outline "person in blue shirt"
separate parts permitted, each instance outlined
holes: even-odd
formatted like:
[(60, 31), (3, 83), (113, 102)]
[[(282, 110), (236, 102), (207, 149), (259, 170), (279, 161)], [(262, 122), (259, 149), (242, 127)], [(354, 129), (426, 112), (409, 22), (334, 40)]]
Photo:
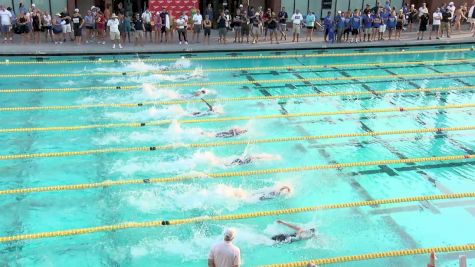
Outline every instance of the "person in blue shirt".
[(388, 39), (391, 40), (392, 35), (393, 31), (396, 29), (396, 25), (397, 19), (395, 10), (394, 12), (393, 10), (387, 20), (388, 35)]
[(351, 30), (352, 34), (352, 38), (351, 42), (355, 42), (356, 43), (358, 42), (359, 30), (361, 26), (361, 22), (360, 11), (357, 9), (356, 8), (350, 20)]
[(382, 24), (382, 19), (380, 14), (379, 11), (376, 14), (372, 15), (373, 22), (372, 37), (372, 41), (380, 40), (379, 39), (379, 33), (380, 27)]
[(345, 27), (345, 19), (344, 14), (342, 17), (342, 12), (338, 10), (338, 14), (339, 15), (335, 16), (335, 22), (337, 34), (337, 41), (339, 44), (342, 40), (342, 37), (344, 33)]
[(350, 10), (347, 12), (345, 12), (343, 20), (344, 24), (343, 40), (344, 39), (346, 43), (347, 42), (349, 41), (349, 35), (351, 31), (351, 12)]
[(305, 19), (306, 35), (306, 39), (304, 40), (308, 41), (306, 40), (312, 41), (313, 30), (314, 30), (316, 18), (314, 13), (309, 10), (309, 11)]
[(373, 19), (371, 15), (371, 11), (368, 10), (363, 16), (362, 20), (363, 22), (364, 33), (363, 37), (363, 41), (367, 41), (366, 40), (369, 42), (371, 41), (371, 32), (373, 25)]
[(324, 31), (324, 41), (327, 42), (328, 42), (327, 38), (331, 30), (333, 25), (333, 21), (331, 17), (331, 13), (332, 12), (328, 11), (327, 16), (323, 19)]

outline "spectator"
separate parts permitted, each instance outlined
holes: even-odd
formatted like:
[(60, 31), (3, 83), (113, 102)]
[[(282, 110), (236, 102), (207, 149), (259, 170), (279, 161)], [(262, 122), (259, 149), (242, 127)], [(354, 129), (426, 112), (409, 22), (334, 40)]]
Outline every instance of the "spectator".
[(218, 34), (219, 36), (218, 43), (225, 44), (226, 44), (226, 32), (227, 34), (226, 20), (225, 13), (223, 12), (221, 12), (220, 16), (219, 16), (217, 21), (218, 29)]
[(358, 41), (359, 31), (361, 27), (361, 22), (360, 11), (357, 9), (354, 10), (353, 16), (350, 20), (352, 36), (352, 42), (357, 43)]
[[(449, 8), (447, 7), (445, 8), (444, 8), (442, 12), (441, 27), (441, 34), (440, 36), (442, 37), (444, 33), (445, 30), (448, 39), (449, 37), (450, 39), (449, 31), (450, 33), (450, 23), (451, 13)], [(474, 35), (475, 37), (475, 32)]]
[(203, 13), (206, 17), (207, 14), (209, 19), (212, 23), (214, 20), (214, 15), (213, 10), (210, 2), (205, 9)]
[(86, 15), (84, 18), (84, 26), (86, 30), (85, 31), (85, 35), (86, 43), (89, 43), (90, 40), (91, 42), (93, 37), (94, 31), (94, 26), (95, 24), (93, 15), (91, 10), (88, 10)]
[(286, 11), (285, 12), (285, 7), (282, 7), (281, 11), (278, 13), (279, 23), (279, 30), (281, 34), (281, 36), (280, 40), (284, 39), (285, 40), (286, 40), (287, 30), (287, 23), (288, 15)]
[(383, 24), (382, 18), (381, 17), (380, 12), (378, 12), (374, 15), (373, 20), (373, 24), (372, 37), (372, 41), (379, 41), (381, 36), (380, 31), (381, 33), (381, 27)]
[(417, 36), (417, 40), (423, 40), (425, 30), (426, 32), (427, 30), (427, 25), (429, 21), (429, 17), (428, 13), (423, 13), (420, 17), (420, 21), (419, 30)]
[(170, 29), (170, 18), (166, 8), (163, 8), (162, 12), (160, 13), (161, 25), (160, 42), (164, 41), (163, 40), (163, 36), (165, 36), (165, 42), (168, 42), (168, 33)]
[(260, 31), (260, 22), (261, 24), (260, 15), (258, 12), (253, 12), (253, 8), (251, 8), (250, 20), (251, 22), (251, 31), (252, 37), (253, 39), (252, 44), (254, 44), (258, 43)]
[(332, 30), (333, 25), (333, 21), (331, 17), (331, 12), (329, 11), (328, 10), (327, 15), (323, 20), (324, 32), (324, 42), (328, 42), (328, 35), (329, 35), (331, 30)]
[(107, 25), (110, 29), (110, 38), (113, 44), (112, 48), (114, 49), (116, 48), (116, 44), (118, 44), (119, 48), (122, 49), (122, 46), (120, 42), (120, 32), (119, 27), (120, 23), (115, 13), (113, 13), (109, 20), (108, 19)]
[(249, 16), (248, 18), (247, 11), (245, 10), (243, 10), (242, 18), (241, 31), (241, 44), (244, 40), (244, 35), (246, 38), (246, 43), (249, 43), (250, 25)]
[(236, 11), (236, 15), (234, 16), (233, 21), (234, 30), (235, 34), (234, 43), (238, 43), (236, 42), (242, 43), (243, 40), (242, 35), (242, 27), (243, 21), (241, 13), (241, 10), (238, 8)]
[(231, 228), (225, 231), (224, 236), (224, 240), (212, 246), (208, 256), (208, 267), (239, 267), (241, 263), (240, 254), (240, 249), (233, 244), (232, 243), (236, 235), (236, 231)]
[(202, 14), (201, 16), (199, 9), (198, 11), (197, 9), (196, 14), (194, 14), (192, 18), (193, 22), (193, 32), (192, 41), (199, 43), (200, 38), (200, 34), (202, 27), (203, 21)]
[(308, 41), (312, 41), (312, 37), (316, 19), (314, 13), (309, 10), (309, 11), (305, 19), (306, 33), (306, 37), (305, 41), (310, 40)]
[(150, 42), (152, 42), (152, 27), (151, 23), (152, 15), (148, 8), (142, 13), (142, 20), (144, 24), (145, 30), (145, 37), (144, 35), (145, 41), (147, 38), (147, 33), (149, 36)]
[(81, 43), (82, 32), (82, 28), (84, 24), (84, 21), (82, 17), (79, 13), (79, 9), (76, 8), (74, 11), (75, 12), (72, 17), (73, 27), (74, 31), (75, 41), (76, 45), (80, 45)]
[(60, 13), (62, 21), (63, 21), (62, 26), (63, 42), (66, 42), (66, 36), (68, 33), (70, 41), (74, 41), (74, 40), (72, 36), (72, 31), (70, 22), (71, 20), (70, 14), (68, 12), (66, 6), (63, 11), (63, 12)]
[(337, 15), (334, 19), (336, 27), (337, 39), (336, 37), (337, 43), (341, 43), (342, 42), (342, 38), (345, 30), (345, 18), (346, 17), (342, 16), (342, 12), (339, 10), (337, 13)]
[(408, 12), (408, 31), (411, 32), (413, 31), (413, 24), (416, 22), (417, 18), (418, 12), (415, 8), (415, 6), (416, 5), (412, 4)]
[(3, 34), (4, 40), (3, 42), (6, 43), (9, 41), (12, 42), (12, 32), (11, 34), (12, 28), (12, 22), (11, 24), (12, 17), (12, 13), (6, 9), (5, 9), (3, 5), (0, 5), (0, 16), (1, 30)]
[[(159, 43), (160, 37), (161, 27), (161, 23), (160, 12), (158, 11), (153, 14), (152, 20), (151, 22), (154, 34), (154, 41), (155, 43)], [(122, 31), (121, 32), (122, 34)]]
[(134, 44), (135, 46), (139, 45), (143, 47), (144, 46), (144, 42), (143, 37), (144, 39), (144, 33), (145, 29), (144, 24), (140, 16), (141, 15), (137, 13), (132, 23), (133, 23), (134, 39)]
[(455, 10), (454, 17), (454, 29), (460, 31), (461, 25), (461, 20), (463, 19), (467, 20), (467, 19), (464, 14), (462, 8), (463, 10), (463, 6), (461, 6), (461, 7)]
[(21, 42), (22, 44), (26, 44), (27, 38), (27, 36), (26, 36), (29, 32), (28, 26), (27, 25), (28, 21), (24, 13), (20, 13), (19, 17), (18, 17), (16, 22), (18, 30), (17, 31), (21, 36)]
[(62, 35), (62, 27), (64, 22), (61, 18), (61, 16), (59, 12), (54, 19), (53, 21), (52, 28), (54, 40), (55, 45), (56, 44), (60, 44), (64, 43), (61, 41), (63, 40)]
[(296, 9), (295, 13), (293, 14), (291, 18), (293, 26), (292, 25), (293, 38), (292, 42), (299, 42), (299, 37), (301, 29), (302, 19), (303, 21), (303, 15), (301, 14), (299, 9)]
[(363, 26), (364, 30), (363, 41), (367, 41), (370, 42), (371, 33), (371, 29), (373, 24), (373, 20), (371, 16), (371, 13), (368, 11), (369, 12), (363, 15)]
[(132, 26), (132, 22), (128, 14), (126, 13), (124, 16), (123, 20), (124, 26), (124, 30), (125, 32), (123, 38), (123, 43), (125, 43), (125, 37), (126, 39), (127, 37), (129, 45), (131, 42), (131, 38)]
[(52, 19), (50, 14), (46, 11), (44, 11), (42, 22), (42, 26), (43, 30), (45, 33), (45, 42), (48, 42), (48, 35), (53, 43), (54, 42), (53, 38), (52, 25)]
[(351, 12), (349, 9), (349, 11), (344, 13), (343, 21), (344, 23), (344, 33), (343, 31), (345, 42), (349, 42), (349, 37), (351, 30)]
[(182, 13), (178, 19), (176, 20), (177, 30), (179, 41), (180, 46), (182, 43), (182, 37), (185, 44), (188, 44), (187, 40), (187, 36), (186, 21), (185, 14), (183, 11)]
[(270, 20), (268, 22), (268, 28), (271, 44), (273, 44), (273, 40), (275, 37), (275, 40), (276, 44), (280, 44), (279, 43), (277, 39), (277, 34), (278, 20), (276, 14), (273, 12), (272, 11)]
[(402, 8), (399, 12), (398, 17), (397, 15), (396, 28), (395, 39), (400, 40), (401, 31), (402, 31), (405, 20), (405, 16), (403, 12), (404, 12)]
[(427, 8), (425, 1), (419, 9), (419, 10), (418, 14), (419, 18), (424, 14), (428, 14), (429, 12)]
[(263, 14), (262, 15), (262, 23), (263, 29), (264, 41), (266, 41), (268, 32), (268, 24), (272, 14), (272, 12), (270, 8), (268, 8), (266, 12)]
[(473, 3), (472, 1), (472, 6), (470, 8), (468, 12), (468, 18), (467, 20), (470, 24), (470, 29), (468, 30), (472, 31), (474, 30), (475, 20), (475, 0)]
[(39, 44), (41, 39), (40, 37), (40, 33), (42, 30), (42, 20), (40, 12), (38, 9), (34, 9), (31, 15), (32, 29), (33, 33), (33, 43), (38, 44)]
[(105, 45), (105, 24), (106, 22), (104, 14), (99, 10), (97, 11), (96, 20), (96, 24), (97, 36), (98, 44), (102, 44)]
[(432, 34), (432, 32), (435, 32), (436, 38), (437, 39), (441, 39), (439, 38), (440, 32), (440, 26), (442, 17), (442, 13), (440, 12), (440, 8), (437, 8), (432, 17), (433, 17), (433, 22), (431, 32), (430, 30), (429, 40), (431, 40)]
[(211, 33), (212, 23), (208, 16), (209, 15), (205, 15), (205, 19), (203, 20), (204, 38), (204, 44), (205, 42), (208, 46), (209, 45), (210, 35)]

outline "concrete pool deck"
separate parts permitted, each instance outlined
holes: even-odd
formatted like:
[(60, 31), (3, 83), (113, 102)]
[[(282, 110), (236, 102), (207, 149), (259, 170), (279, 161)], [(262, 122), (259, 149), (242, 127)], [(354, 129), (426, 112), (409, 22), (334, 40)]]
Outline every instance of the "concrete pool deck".
[[(475, 39), (467, 29), (461, 32), (454, 32), (450, 38), (445, 38), (428, 40), (427, 34), (424, 40), (417, 40), (417, 32), (402, 32), (400, 41), (393, 40), (389, 41), (368, 42), (331, 44), (324, 43), (322, 33), (318, 32), (312, 42), (305, 42), (305, 34), (301, 35), (300, 43), (292, 43), (290, 37), (278, 44), (270, 44), (270, 41), (263, 42), (256, 44), (237, 44), (232, 42), (234, 37), (232, 32), (228, 33), (228, 44), (222, 45), (217, 43), (217, 32), (213, 30), (211, 38), (210, 45), (205, 45), (201, 43), (185, 45), (179, 45), (177, 40), (164, 44), (146, 43), (144, 47), (135, 47), (131, 44), (126, 43), (123, 49), (112, 49), (111, 44), (102, 45), (97, 43), (91, 44), (84, 44), (77, 46), (69, 41), (61, 45), (55, 45), (51, 43), (42, 43), (37, 45), (31, 44), (20, 45), (19, 35), (15, 36), (15, 43), (11, 44), (0, 44), (0, 55), (19, 55), (31, 56), (40, 55), (63, 55), (86, 54), (123, 54), (146, 53), (202, 52), (243, 51), (282, 50), (303, 49), (318, 49), (374, 47), (397, 46), (430, 45), (463, 44), (475, 43)], [(177, 39), (176, 33), (173, 38)], [(191, 38), (191, 31), (189, 35)]]

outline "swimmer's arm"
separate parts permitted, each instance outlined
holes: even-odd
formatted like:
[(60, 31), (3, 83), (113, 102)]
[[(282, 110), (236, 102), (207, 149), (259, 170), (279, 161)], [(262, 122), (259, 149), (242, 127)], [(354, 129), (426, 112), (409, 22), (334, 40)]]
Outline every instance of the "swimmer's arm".
[(284, 225), (292, 229), (293, 229), (299, 233), (303, 231), (303, 229), (301, 227), (285, 222), (281, 220), (277, 220), (277, 223), (279, 223)]

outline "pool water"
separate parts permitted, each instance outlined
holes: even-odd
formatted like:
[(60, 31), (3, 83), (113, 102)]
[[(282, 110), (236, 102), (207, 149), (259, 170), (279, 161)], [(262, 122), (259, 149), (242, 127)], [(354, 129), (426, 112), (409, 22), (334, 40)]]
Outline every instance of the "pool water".
[[(207, 105), (202, 101), (162, 105), (138, 105), (131, 107), (85, 107), (77, 109), (0, 111), (1, 129), (131, 123), (171, 120), (163, 124), (138, 127), (98, 127), (89, 129), (9, 132), (0, 132), (0, 155), (11, 155), (76, 151), (108, 148), (141, 147), (237, 140), (253, 140), (286, 137), (473, 126), (474, 116), (472, 107), (398, 112), (372, 113), (215, 121), (185, 123), (184, 120), (248, 116), (328, 112), (334, 111), (459, 105), (475, 103), (475, 89), (408, 93), (384, 93), (385, 90), (474, 86), (475, 82), (475, 53), (468, 44), (427, 47), (250, 52), (235, 53), (122, 55), (51, 57), (3, 57), (0, 75), (17, 74), (0, 80), (0, 90), (33, 88), (38, 90), (1, 92), (0, 99), (1, 107), (66, 106), (174, 100), (208, 99), (215, 112), (207, 114)], [(233, 227), (237, 229), (236, 245), (240, 247), (244, 266), (252, 266), (393, 250), (474, 243), (475, 203), (472, 199), (414, 202), (261, 217), (240, 220), (212, 221), (162, 227), (138, 228), (71, 236), (0, 243), (0, 266), (205, 266), (210, 246), (221, 239), (224, 228)], [(179, 219), (210, 215), (235, 214), (376, 199), (468, 192), (474, 191), (475, 160), (463, 160), (381, 165), (211, 179), (205, 178), (174, 182), (102, 187), (92, 189), (0, 195), (0, 237), (132, 222)], [(162, 150), (0, 160), (1, 190), (134, 179), (160, 178), (191, 174), (204, 174), (396, 159), (473, 154), (475, 147), (474, 130), (364, 137), (336, 138), (302, 141), (231, 145), (201, 148), (177, 148)], [(317, 238), (289, 244), (274, 244), (270, 236), (290, 231), (274, 222), (278, 219), (317, 230)], [(423, 266), (429, 260), (426, 255), (337, 264), (343, 266)], [(259, 195), (285, 185), (292, 189), (289, 195), (260, 202)], [(247, 133), (230, 139), (214, 138), (214, 134), (234, 127), (248, 129)], [(292, 97), (280, 99), (260, 99), (252, 97), (324, 93), (343, 93), (337, 96)], [(439, 254), (439, 266), (456, 266), (458, 254)], [(232, 160), (246, 156), (260, 157), (246, 165), (232, 165)], [(98, 86), (137, 86), (132, 89), (86, 89)], [(211, 100), (235, 97), (254, 98), (247, 100), (215, 102)], [(202, 88), (208, 90), (206, 95), (195, 97), (192, 93)], [(83, 88), (79, 90), (49, 91), (45, 88)], [(202, 112), (204, 116), (192, 117), (192, 112)], [(371, 92), (364, 95), (349, 95), (353, 92)], [(28, 64), (14, 64), (18, 60)]]

